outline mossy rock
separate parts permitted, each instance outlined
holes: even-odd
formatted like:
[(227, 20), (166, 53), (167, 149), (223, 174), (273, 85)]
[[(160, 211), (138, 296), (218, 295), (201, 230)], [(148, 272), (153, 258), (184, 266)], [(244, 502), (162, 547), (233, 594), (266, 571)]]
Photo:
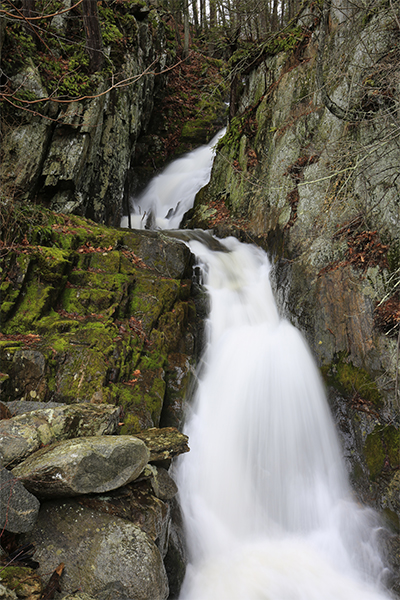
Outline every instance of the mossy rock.
[[(1, 389), (5, 400), (29, 400), (33, 395), (37, 401), (112, 403), (123, 406), (125, 413), (124, 433), (133, 433), (159, 424), (166, 391), (166, 371), (169, 355), (185, 345), (184, 338), (196, 316), (191, 298), (191, 281), (192, 256), (185, 244), (162, 233), (112, 229), (97, 225), (80, 217), (57, 215), (44, 210), (41, 220), (43, 231), (36, 224), (34, 234), (27, 232), (22, 244), (8, 257), (1, 275), (5, 319), (3, 325), (4, 339), (0, 340), (1, 369), (5, 376)], [(46, 242), (43, 246), (32, 246), (31, 240)]]
[(357, 394), (361, 398), (371, 404), (378, 409), (382, 408), (383, 404), (382, 396), (378, 389), (377, 385), (368, 371), (361, 367), (356, 367), (349, 359), (346, 353), (340, 353), (336, 358), (334, 362), (329, 365), (324, 365), (321, 370), (328, 384), (331, 385), (346, 397), (353, 397)]
[(32, 568), (12, 566), (7, 566), (2, 568), (0, 574), (0, 582), (1, 582), (16, 593), (18, 598), (29, 598), (29, 600), (39, 600), (42, 594), (43, 588), (42, 581)]
[(374, 482), (384, 471), (388, 472), (392, 469), (397, 469), (399, 465), (400, 437), (400, 431), (392, 425), (386, 426), (377, 426), (372, 433), (367, 436), (364, 447), (364, 452), (371, 479)]

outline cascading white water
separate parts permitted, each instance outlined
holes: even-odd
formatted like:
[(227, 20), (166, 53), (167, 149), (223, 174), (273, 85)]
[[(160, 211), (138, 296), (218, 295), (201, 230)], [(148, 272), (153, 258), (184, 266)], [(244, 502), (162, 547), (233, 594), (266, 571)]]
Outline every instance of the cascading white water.
[[(317, 368), (300, 333), (278, 315), (269, 281), (270, 266), (266, 254), (258, 248), (242, 244), (232, 238), (221, 242), (226, 251), (213, 251), (199, 241), (189, 242), (202, 267), (211, 305), (208, 327), (209, 340), (202, 362), (198, 388), (185, 429), (189, 436), (191, 451), (179, 460), (176, 475), (186, 527), (190, 560), (180, 600), (383, 600), (389, 597), (378, 587), (385, 571), (374, 540), (379, 527), (374, 513), (356, 504), (352, 499), (336, 435)], [(176, 161), (154, 180), (136, 203), (132, 220), (134, 228), (148, 226), (149, 215), (152, 226), (170, 229), (178, 227), (183, 215), (193, 204), (195, 193), (209, 181), (215, 143), (222, 131), (211, 143)], [(120, 226), (127, 226), (126, 216)]]
[[(154, 178), (140, 196), (132, 200), (132, 210), (131, 219), (132, 227), (139, 229), (147, 227), (166, 229), (178, 228), (184, 215), (193, 205), (195, 195), (209, 181), (216, 143), (224, 133), (224, 128), (214, 137), (208, 145), (202, 146), (171, 163), (162, 173)], [(121, 227), (128, 227), (128, 217), (124, 216), (121, 222)]]
[(229, 252), (213, 252), (197, 241), (189, 244), (204, 267), (206, 287), (210, 296), (209, 339), (196, 397), (186, 427), (192, 451), (180, 461), (177, 474), (191, 560), (181, 594), (181, 600), (375, 600), (386, 597), (377, 587), (384, 569), (374, 542), (376, 523), (373, 513), (352, 501), (336, 435), (317, 370), (308, 349), (299, 332), (278, 315), (269, 282), (269, 265), (267, 257), (260, 249), (242, 244), (232, 238), (223, 243)]

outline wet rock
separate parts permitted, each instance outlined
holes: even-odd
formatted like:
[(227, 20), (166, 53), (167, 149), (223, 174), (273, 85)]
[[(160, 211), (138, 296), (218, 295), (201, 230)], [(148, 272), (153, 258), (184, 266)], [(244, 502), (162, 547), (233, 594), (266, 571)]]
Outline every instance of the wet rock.
[(130, 599), (137, 598), (141, 600), (165, 600), (168, 596), (168, 585), (164, 567), (160, 552), (148, 535), (135, 525), (115, 516), (100, 513), (79, 505), (77, 501), (51, 501), (43, 505), (35, 528), (29, 536), (23, 536), (24, 543), (34, 541), (36, 546), (35, 558), (40, 564), (39, 575), (52, 572), (57, 565), (60, 556), (66, 565), (61, 584), (63, 593), (72, 594), (78, 589), (82, 592), (101, 600)]
[(36, 497), (27, 491), (23, 485), (6, 469), (2, 468), (0, 471), (0, 531), (4, 529), (13, 533), (23, 533), (31, 530), (35, 523), (39, 512), (40, 504)]
[(38, 451), (13, 470), (14, 476), (18, 477), (28, 490), (40, 497), (60, 497), (103, 492), (118, 488), (137, 478), (148, 461), (150, 454), (143, 442), (132, 436), (92, 436), (94, 437), (78, 438), (57, 443)]
[(160, 428), (151, 428), (137, 434), (136, 437), (143, 440), (150, 452), (150, 462), (162, 461), (170, 459), (178, 455), (189, 451), (188, 441), (188, 437), (172, 427)]
[(193, 262), (193, 257), (187, 245), (164, 232), (148, 231), (141, 232), (139, 237), (137, 233), (126, 231), (124, 237), (127, 245), (134, 248), (138, 256), (142, 257), (147, 266), (155, 270), (158, 274), (169, 278), (178, 279), (191, 278), (191, 274)]
[(178, 598), (185, 575), (188, 561), (186, 548), (184, 543), (185, 537), (182, 516), (179, 504), (175, 497), (170, 503), (171, 515), (171, 519), (169, 531), (168, 550), (164, 559), (164, 563), (168, 578), (170, 591), (169, 599), (174, 600)]
[(85, 436), (112, 434), (117, 433), (120, 416), (120, 408), (110, 405), (75, 404), (75, 405), (61, 405), (31, 411), (0, 422), (0, 453), (4, 466), (14, 466), (42, 446), (64, 439)]

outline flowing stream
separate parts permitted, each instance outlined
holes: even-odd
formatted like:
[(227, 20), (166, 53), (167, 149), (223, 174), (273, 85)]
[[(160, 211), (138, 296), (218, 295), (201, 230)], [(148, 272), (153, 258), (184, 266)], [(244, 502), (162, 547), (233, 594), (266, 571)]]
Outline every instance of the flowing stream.
[[(131, 221), (132, 227), (137, 229), (148, 228), (173, 229), (178, 228), (184, 215), (193, 205), (195, 196), (200, 189), (208, 183), (210, 175), (215, 152), (214, 148), (218, 140), (225, 132), (224, 128), (206, 145), (202, 146), (174, 161), (159, 175), (154, 177), (143, 193), (131, 201), (132, 206)], [(124, 216), (121, 222), (121, 227), (128, 227), (128, 217)]]
[[(207, 327), (208, 341), (199, 371), (198, 388), (187, 418), (185, 432), (189, 435), (190, 453), (179, 459), (176, 473), (186, 530), (190, 562), (180, 596), (181, 600), (381, 600), (389, 596), (379, 587), (386, 572), (375, 541), (379, 528), (374, 511), (359, 506), (352, 498), (337, 437), (317, 368), (302, 336), (290, 323), (279, 316), (269, 281), (270, 265), (266, 254), (259, 248), (229, 238), (221, 242), (217, 252), (197, 239), (188, 242), (200, 265), (211, 306)], [(153, 181), (137, 203), (157, 226), (175, 227), (193, 202), (195, 193), (209, 179), (213, 153), (212, 144), (178, 160)], [(136, 226), (143, 226), (143, 219), (135, 208)], [(195, 178), (193, 165), (201, 164), (201, 175)]]

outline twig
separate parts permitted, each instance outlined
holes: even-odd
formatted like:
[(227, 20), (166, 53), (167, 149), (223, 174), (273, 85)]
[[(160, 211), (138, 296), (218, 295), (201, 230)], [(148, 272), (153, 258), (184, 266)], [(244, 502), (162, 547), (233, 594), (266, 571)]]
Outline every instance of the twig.
[(60, 579), (63, 572), (65, 566), (64, 563), (60, 563), (51, 576), (49, 581), (44, 590), (39, 600), (52, 600), (59, 586)]

